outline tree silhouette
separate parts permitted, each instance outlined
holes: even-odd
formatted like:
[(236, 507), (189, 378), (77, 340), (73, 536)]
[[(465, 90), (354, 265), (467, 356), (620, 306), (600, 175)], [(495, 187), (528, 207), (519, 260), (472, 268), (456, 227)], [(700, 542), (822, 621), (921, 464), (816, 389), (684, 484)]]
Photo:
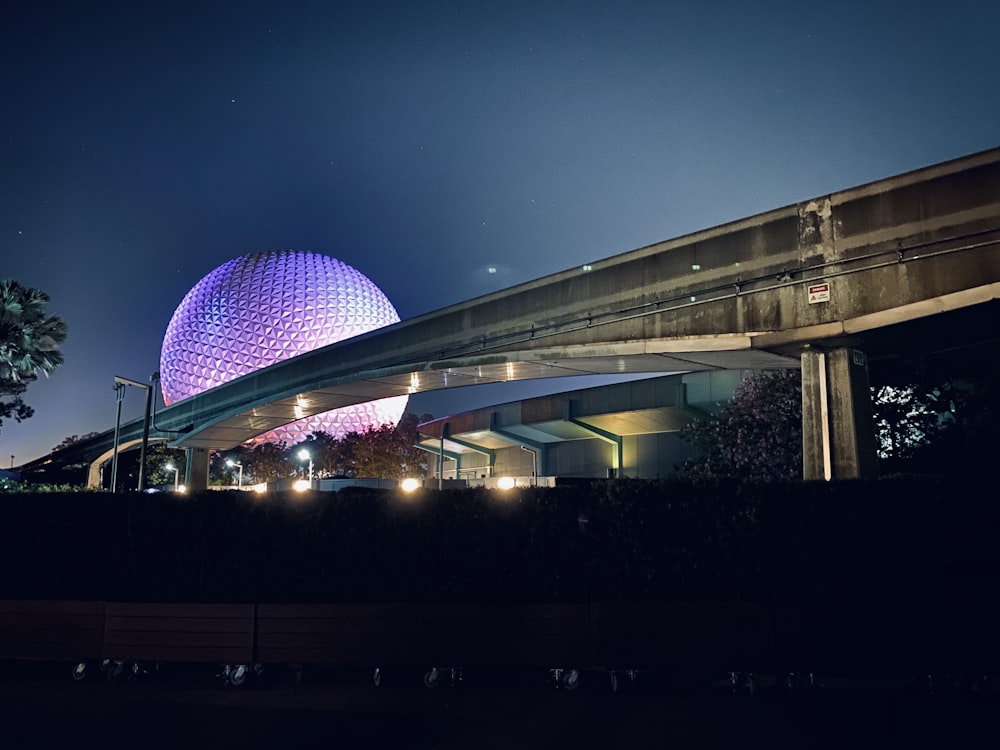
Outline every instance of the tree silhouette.
[(904, 359), (879, 372), (873, 403), (877, 431), (880, 438), (880, 460), (882, 473), (911, 473), (949, 475), (987, 474), (991, 472), (1000, 419), (1000, 393), (992, 361), (992, 346), (986, 345), (939, 355)]
[(284, 443), (277, 444), (271, 443), (262, 443), (254, 447), (246, 456), (244, 460), (244, 467), (245, 477), (249, 474), (258, 482), (272, 482), (290, 477), (297, 468), (290, 453)]
[(26, 387), (41, 374), (47, 375), (63, 363), (63, 356), (58, 347), (66, 340), (67, 328), (61, 317), (45, 314), (49, 298), (45, 292), (23, 286), (12, 280), (0, 281), (0, 427), (4, 419), (12, 417), (19, 422), (30, 417), (35, 411), (21, 399)]

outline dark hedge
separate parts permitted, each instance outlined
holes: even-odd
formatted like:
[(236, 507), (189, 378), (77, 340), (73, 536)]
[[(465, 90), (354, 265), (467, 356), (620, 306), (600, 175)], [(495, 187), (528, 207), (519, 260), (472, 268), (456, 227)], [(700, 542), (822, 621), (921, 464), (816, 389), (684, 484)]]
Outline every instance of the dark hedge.
[(964, 481), (921, 477), (897, 477), (873, 481), (768, 484), (626, 480), (503, 492), (478, 489), (402, 493), (355, 488), (334, 492), (258, 494), (211, 491), (183, 497), (166, 494), (13, 494), (0, 496), (0, 599), (101, 599), (123, 601), (266, 601), (563, 602), (597, 600), (800, 600), (840, 597), (886, 600), (991, 595), (1000, 579), (1000, 553), (996, 548), (1000, 511), (991, 496)]

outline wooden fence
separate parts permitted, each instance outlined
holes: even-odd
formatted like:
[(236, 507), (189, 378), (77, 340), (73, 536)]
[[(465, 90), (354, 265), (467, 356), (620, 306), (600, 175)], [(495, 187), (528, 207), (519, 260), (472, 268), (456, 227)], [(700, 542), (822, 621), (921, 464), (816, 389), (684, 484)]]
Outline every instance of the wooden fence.
[(0, 660), (163, 662), (199, 662), (229, 665), (274, 664), (351, 666), (530, 667), (623, 670), (653, 669), (707, 673), (714, 672), (882, 674), (993, 673), (1000, 671), (1000, 610), (989, 603), (948, 602), (879, 604), (856, 602), (799, 604), (750, 602), (599, 602), (575, 604), (496, 605), (450, 604), (280, 604), (213, 604), (0, 600)]

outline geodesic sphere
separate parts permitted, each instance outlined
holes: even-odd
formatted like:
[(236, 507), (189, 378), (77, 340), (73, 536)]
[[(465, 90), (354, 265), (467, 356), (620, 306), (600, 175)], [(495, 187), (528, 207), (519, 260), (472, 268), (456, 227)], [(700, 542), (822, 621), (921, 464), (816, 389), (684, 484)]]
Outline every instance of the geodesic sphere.
[[(226, 262), (205, 276), (187, 293), (169, 321), (160, 355), (160, 376), (164, 402), (169, 405), (269, 365), (399, 321), (399, 315), (382, 291), (366, 276), (348, 264), (320, 253), (277, 249), (245, 255)], [(352, 431), (362, 432), (370, 426), (398, 423), (405, 410), (408, 396), (399, 396), (341, 408), (294, 422), (258, 437), (257, 441), (298, 443), (315, 431), (325, 431), (338, 438)]]

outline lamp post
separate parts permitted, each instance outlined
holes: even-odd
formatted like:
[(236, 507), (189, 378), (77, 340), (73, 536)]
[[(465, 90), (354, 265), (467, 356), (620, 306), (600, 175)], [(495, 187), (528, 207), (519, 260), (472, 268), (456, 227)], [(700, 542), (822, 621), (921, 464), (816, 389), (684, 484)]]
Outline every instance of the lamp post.
[(116, 398), (116, 420), (114, 434), (114, 441), (112, 458), (111, 493), (115, 493), (117, 489), (118, 457), (119, 451), (119, 442), (122, 402), (124, 398), (125, 384), (119, 383), (116, 377), (114, 387)]
[(532, 486), (537, 486), (537, 451), (521, 444), (521, 449), (532, 454)]
[(119, 376), (114, 376), (114, 388), (116, 392), (117, 409), (112, 462), (112, 474), (111, 493), (116, 492), (121, 414), (122, 402), (124, 398), (125, 386), (133, 386), (145, 390), (146, 394), (142, 439), (140, 453), (137, 490), (142, 491), (145, 487), (145, 460), (148, 446), (152, 396), (152, 389), (150, 385)]
[(308, 460), (309, 464), (308, 473), (308, 479), (310, 488), (312, 487), (313, 475), (313, 461), (310, 452), (303, 448), (298, 454), (298, 458), (303, 461)]
[(242, 490), (243, 467), (241, 463), (233, 461), (232, 459), (227, 459), (226, 462), (229, 467), (238, 467), (238, 488)]
[(174, 472), (174, 491), (177, 492), (179, 488), (179, 468), (175, 467), (172, 463), (167, 463), (164, 467), (166, 470)]

